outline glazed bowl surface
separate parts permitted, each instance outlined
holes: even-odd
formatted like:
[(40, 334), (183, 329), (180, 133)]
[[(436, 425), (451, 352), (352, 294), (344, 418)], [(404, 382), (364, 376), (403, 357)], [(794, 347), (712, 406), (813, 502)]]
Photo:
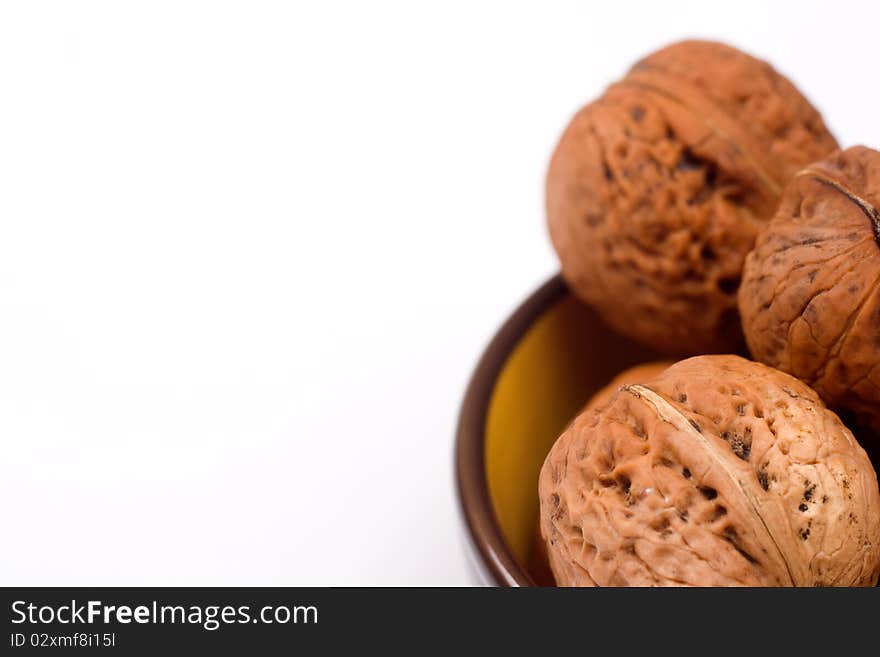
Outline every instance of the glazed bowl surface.
[(539, 470), (552, 444), (589, 398), (624, 368), (657, 358), (656, 354), (616, 334), (603, 324), (596, 313), (572, 296), (562, 278), (556, 275), (527, 298), (503, 324), (484, 352), (470, 380), (460, 412), (455, 445), (455, 466), (458, 498), (469, 550), (478, 581), (486, 585), (507, 586), (553, 585), (552, 578), (543, 555), (537, 529), (538, 511), (537, 483)]

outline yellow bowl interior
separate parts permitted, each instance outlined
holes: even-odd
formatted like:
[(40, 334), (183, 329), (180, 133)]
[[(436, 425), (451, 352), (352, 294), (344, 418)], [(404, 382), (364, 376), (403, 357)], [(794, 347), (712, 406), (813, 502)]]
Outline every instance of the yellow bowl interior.
[(509, 547), (523, 568), (530, 569), (537, 582), (540, 578), (534, 573), (538, 510), (537, 479), (544, 458), (557, 437), (594, 393), (624, 368), (655, 358), (652, 353), (619, 336), (602, 324), (594, 312), (567, 294), (548, 308), (523, 336), (507, 360), (495, 384), (489, 406), (485, 432), (485, 461), (487, 482), (494, 511)]

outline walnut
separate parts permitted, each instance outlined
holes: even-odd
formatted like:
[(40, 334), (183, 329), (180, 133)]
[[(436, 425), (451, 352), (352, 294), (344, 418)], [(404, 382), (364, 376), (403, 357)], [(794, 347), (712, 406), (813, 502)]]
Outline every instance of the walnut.
[(684, 354), (737, 350), (743, 343), (735, 300), (744, 259), (764, 222), (772, 215), (783, 186), (798, 169), (832, 151), (837, 145), (817, 112), (789, 81), (764, 62), (717, 42), (685, 41), (663, 49), (638, 62), (621, 81), (611, 85), (599, 99), (580, 110), (565, 131), (551, 161), (547, 177), (546, 202), (550, 234), (561, 261), (562, 273), (577, 295), (595, 307), (614, 329), (662, 352)]
[(739, 300), (747, 343), (755, 358), (797, 376), (811, 385), (830, 406), (855, 413), (864, 424), (880, 431), (880, 274), (880, 152), (859, 146), (832, 154), (828, 159), (805, 167), (786, 188), (778, 211), (759, 238), (753, 252), (747, 257)]
[(582, 413), (555, 443), (542, 468), (539, 481), (541, 530), (555, 578), (559, 585), (662, 586), (819, 586), (874, 585), (880, 572), (880, 492), (871, 463), (850, 432), (805, 383), (775, 369), (734, 356), (698, 356), (675, 364), (650, 381), (622, 386), (606, 406)]
[(673, 364), (669, 361), (657, 361), (636, 365), (619, 373), (605, 386), (592, 396), (583, 411), (599, 409), (611, 400), (620, 387), (624, 385), (653, 379), (667, 368)]

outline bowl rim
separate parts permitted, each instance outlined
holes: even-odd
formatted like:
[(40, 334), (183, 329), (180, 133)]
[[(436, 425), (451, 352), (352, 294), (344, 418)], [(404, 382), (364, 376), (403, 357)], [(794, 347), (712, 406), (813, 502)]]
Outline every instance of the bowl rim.
[(536, 586), (535, 582), (524, 566), (517, 561), (505, 538), (492, 505), (485, 471), (485, 430), (489, 406), (497, 379), (511, 354), (532, 325), (551, 305), (560, 300), (568, 293), (568, 288), (561, 275), (557, 274), (544, 283), (520, 304), (495, 334), (482, 354), (468, 384), (460, 409), (455, 441), (455, 465), (457, 497), (461, 514), (472, 545), (492, 584), (505, 587)]

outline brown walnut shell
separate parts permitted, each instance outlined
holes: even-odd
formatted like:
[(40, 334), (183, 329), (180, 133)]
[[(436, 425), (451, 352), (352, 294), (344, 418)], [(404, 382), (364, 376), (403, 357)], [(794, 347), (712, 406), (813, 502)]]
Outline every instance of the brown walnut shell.
[(542, 468), (539, 480), (541, 530), (556, 583), (566, 586), (864, 586), (876, 584), (880, 568), (880, 495), (876, 476), (865, 453), (841, 421), (805, 383), (775, 369), (734, 356), (698, 356), (675, 364), (650, 381), (622, 386), (608, 404), (581, 414), (554, 444)]
[(830, 406), (855, 413), (863, 423), (880, 432), (880, 210), (880, 152), (859, 146), (832, 154), (828, 159), (808, 166), (795, 177), (786, 189), (778, 211), (747, 258), (739, 298), (744, 330), (751, 353), (757, 359), (797, 376), (811, 385)]
[(654, 379), (662, 372), (673, 364), (671, 361), (655, 361), (637, 365), (620, 372), (605, 386), (592, 396), (584, 410), (597, 410), (609, 402), (622, 386)]
[(764, 221), (773, 214), (781, 189), (798, 168), (831, 152), (837, 145), (817, 112), (791, 83), (764, 62), (720, 43), (688, 40), (663, 49), (638, 62), (620, 82), (611, 85), (599, 99), (580, 110), (565, 131), (552, 158), (547, 175), (546, 205), (550, 235), (560, 258), (563, 276), (578, 296), (595, 307), (614, 329), (662, 352), (680, 354), (738, 350), (743, 341), (735, 302), (743, 261)]

